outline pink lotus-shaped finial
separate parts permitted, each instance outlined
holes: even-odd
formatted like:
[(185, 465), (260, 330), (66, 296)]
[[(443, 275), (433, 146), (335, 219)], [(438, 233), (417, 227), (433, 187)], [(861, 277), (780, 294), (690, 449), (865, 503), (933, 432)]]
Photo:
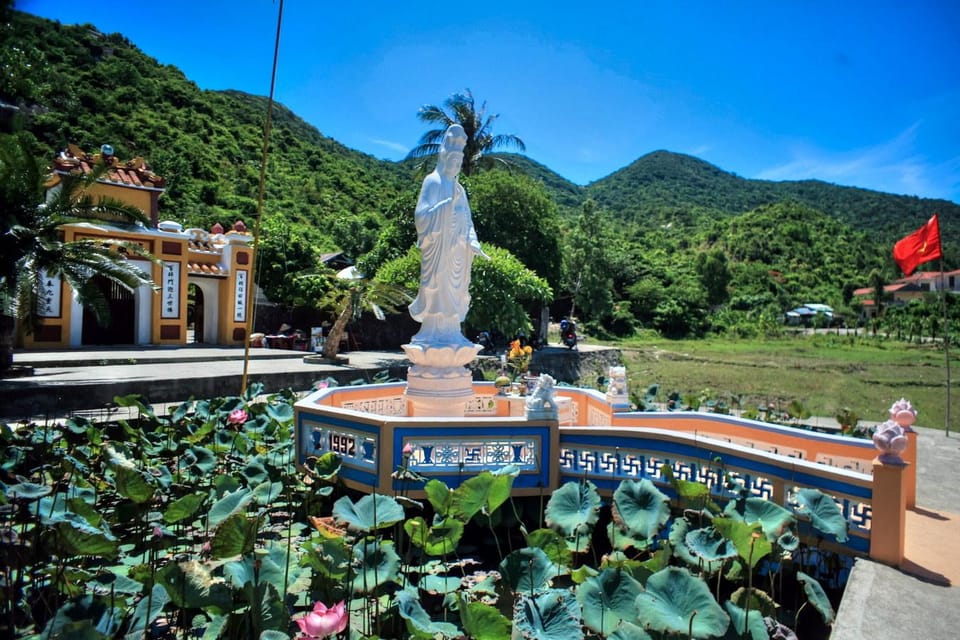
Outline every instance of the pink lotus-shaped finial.
[(892, 420), (888, 420), (878, 426), (872, 437), (876, 448), (880, 451), (879, 460), (886, 464), (905, 464), (900, 455), (907, 448), (909, 441), (906, 434), (910, 427), (903, 427)]
[(899, 425), (907, 429), (915, 422), (917, 413), (908, 400), (902, 398), (894, 403), (889, 410), (890, 418)]

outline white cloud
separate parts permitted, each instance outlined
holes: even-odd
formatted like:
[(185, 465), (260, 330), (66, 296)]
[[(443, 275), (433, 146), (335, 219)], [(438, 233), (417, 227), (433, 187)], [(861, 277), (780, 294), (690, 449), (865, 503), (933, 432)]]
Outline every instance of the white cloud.
[(404, 155), (410, 151), (410, 147), (406, 145), (388, 140), (378, 139), (369, 139), (369, 143), (397, 152), (404, 154)]
[(708, 154), (712, 149), (711, 145), (706, 144), (702, 144), (684, 152), (688, 155), (700, 158), (702, 158)]
[(792, 180), (815, 179), (892, 193), (940, 198), (951, 196), (956, 177), (951, 178), (949, 167), (932, 164), (914, 151), (916, 135), (920, 125), (918, 121), (889, 141), (870, 147), (839, 152), (834, 152), (805, 145), (798, 145), (789, 151), (791, 159), (785, 163), (762, 170), (755, 177), (759, 179), (776, 180)]

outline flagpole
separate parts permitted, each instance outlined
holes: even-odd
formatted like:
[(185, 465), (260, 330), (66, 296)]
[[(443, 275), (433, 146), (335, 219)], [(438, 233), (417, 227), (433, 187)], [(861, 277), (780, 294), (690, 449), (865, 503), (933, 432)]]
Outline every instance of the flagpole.
[(945, 419), (945, 433), (948, 438), (950, 434), (951, 412), (951, 380), (949, 350), (949, 334), (948, 315), (946, 299), (946, 282), (942, 257), (939, 259), (940, 269), (940, 289), (944, 320), (944, 344), (946, 375), (946, 396)]
[(262, 152), (258, 188), (257, 209), (253, 232), (253, 248), (254, 260), (251, 265), (247, 301), (247, 317), (240, 395), (244, 395), (247, 389), (250, 355), (250, 337), (254, 328), (254, 316), (256, 305), (256, 295), (249, 294), (256, 291), (256, 265), (259, 260), (259, 246), (261, 222), (263, 213), (266, 171), (274, 101), (274, 97), (284, 0), (280, 0), (279, 7), (269, 94), (263, 134)]

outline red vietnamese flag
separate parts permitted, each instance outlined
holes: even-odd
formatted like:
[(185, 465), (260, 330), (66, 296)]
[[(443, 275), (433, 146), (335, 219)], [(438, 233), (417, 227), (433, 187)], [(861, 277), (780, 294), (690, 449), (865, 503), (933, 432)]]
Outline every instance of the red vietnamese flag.
[(893, 248), (893, 258), (905, 275), (909, 276), (922, 263), (937, 259), (942, 257), (940, 239), (938, 215), (935, 213), (928, 222), (915, 232), (898, 241)]

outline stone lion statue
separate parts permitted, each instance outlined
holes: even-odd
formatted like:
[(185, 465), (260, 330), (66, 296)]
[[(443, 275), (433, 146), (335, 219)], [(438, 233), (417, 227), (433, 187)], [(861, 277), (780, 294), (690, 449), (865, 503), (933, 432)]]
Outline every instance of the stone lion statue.
[(626, 370), (625, 366), (610, 366), (608, 373), (609, 382), (607, 389), (607, 395), (612, 396), (624, 396), (628, 395), (628, 390)]
[(527, 416), (544, 417), (556, 417), (558, 413), (557, 405), (555, 395), (555, 380), (549, 374), (541, 374), (538, 379), (536, 386), (531, 394), (527, 396), (525, 404)]

